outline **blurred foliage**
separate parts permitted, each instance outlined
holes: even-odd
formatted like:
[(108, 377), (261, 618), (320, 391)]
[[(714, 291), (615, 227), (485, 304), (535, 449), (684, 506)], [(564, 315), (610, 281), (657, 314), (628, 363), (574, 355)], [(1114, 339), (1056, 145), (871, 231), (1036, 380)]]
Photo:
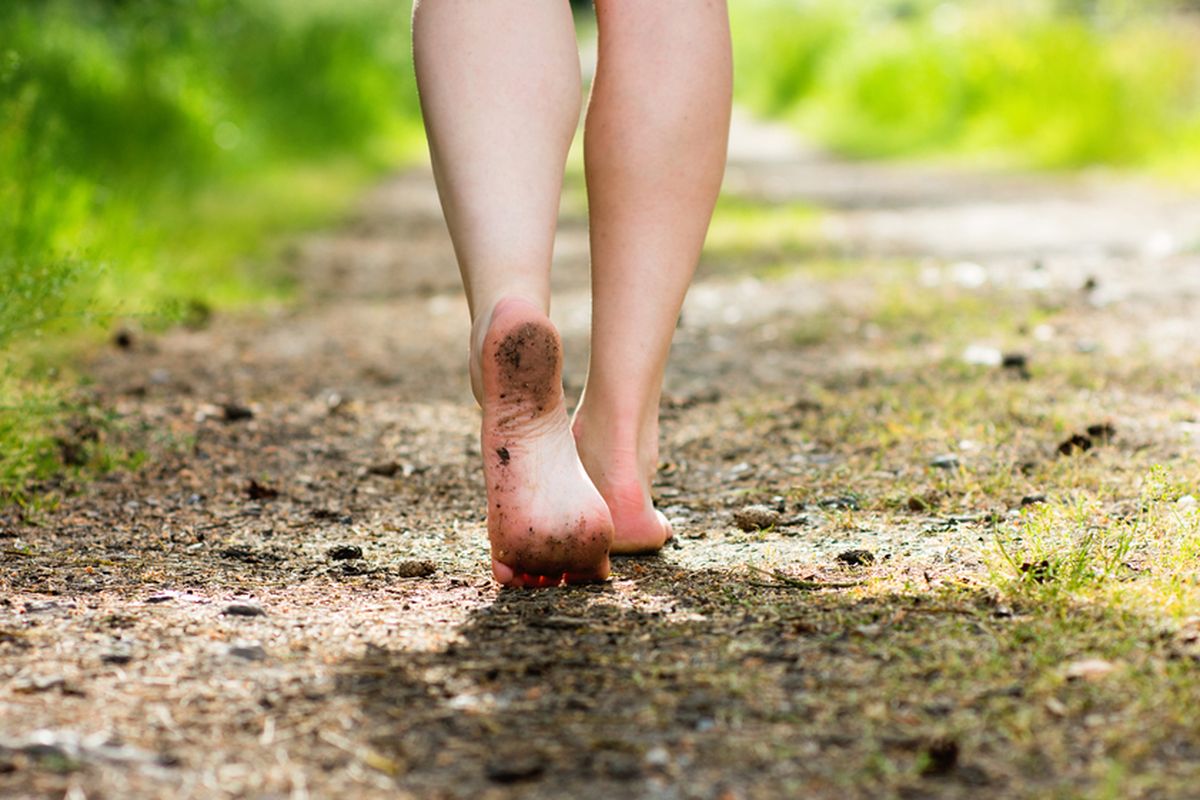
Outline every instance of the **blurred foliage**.
[(37, 342), (105, 324), (115, 317), (138, 319), (142, 325), (165, 325), (197, 308), (257, 301), (282, 290), (282, 276), (247, 261), (277, 234), (336, 214), (365, 177), (412, 154), (420, 141), (406, 2), (361, 0), (20, 0), (0, 3), (0, 317), (0, 352), (5, 355), (0, 381), (0, 492), (48, 469), (50, 431), (62, 412), (38, 368)]
[(823, 0), (742, 0), (732, 5), (739, 97), (759, 112), (787, 118), (830, 147), (853, 156), (893, 156), (927, 154), (970, 154), (1006, 166), (1068, 168), (1100, 164), (1195, 172), (1200, 161), (1200, 4), (1157, 0), (958, 0), (866, 0), (856, 4)]

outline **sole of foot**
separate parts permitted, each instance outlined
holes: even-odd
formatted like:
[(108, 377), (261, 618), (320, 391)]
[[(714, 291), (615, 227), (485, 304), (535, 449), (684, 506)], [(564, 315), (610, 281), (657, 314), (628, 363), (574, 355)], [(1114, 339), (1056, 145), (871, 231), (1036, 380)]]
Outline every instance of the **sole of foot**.
[(495, 579), (504, 586), (541, 587), (606, 580), (609, 572), (609, 554), (613, 539), (613, 526), (608, 507), (581, 464), (567, 418), (561, 381), (562, 349), (558, 332), (539, 306), (518, 297), (498, 301), (488, 322), (479, 355), (483, 413), (481, 440), (488, 505), (488, 529)]

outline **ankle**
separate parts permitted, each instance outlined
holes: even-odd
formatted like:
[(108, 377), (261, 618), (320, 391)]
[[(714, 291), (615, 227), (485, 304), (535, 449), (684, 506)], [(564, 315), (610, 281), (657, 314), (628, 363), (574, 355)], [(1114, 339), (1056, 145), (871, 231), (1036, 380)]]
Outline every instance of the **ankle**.
[(636, 413), (608, 412), (602, 415), (592, 411), (584, 401), (576, 412), (572, 425), (572, 430), (581, 459), (597, 485), (615, 488), (634, 479), (638, 484), (649, 483), (657, 469), (658, 460), (658, 443), (657, 416), (652, 414), (647, 420)]

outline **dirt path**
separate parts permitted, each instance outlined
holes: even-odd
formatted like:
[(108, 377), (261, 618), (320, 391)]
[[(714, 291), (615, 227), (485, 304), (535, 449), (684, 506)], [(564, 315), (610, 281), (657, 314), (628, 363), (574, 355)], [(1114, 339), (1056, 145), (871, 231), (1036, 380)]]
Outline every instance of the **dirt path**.
[[(466, 315), (429, 172), (421, 168), (382, 184), (344, 227), (300, 241), (288, 255), (306, 299), (297, 309), (251, 318), (217, 318), (205, 331), (175, 331), (99, 355), (90, 367), (98, 406), (116, 411), (119, 439), (149, 451), (145, 469), (114, 473), (32, 520), (0, 519), (0, 795), (7, 797), (647, 797), (651, 798), (1089, 796), (1113, 780), (1113, 763), (1154, 791), (1200, 778), (1194, 721), (1146, 706), (1119, 691), (1056, 682), (1058, 664), (1102, 646), (1084, 626), (1059, 642), (1054, 624), (996, 594), (988, 547), (992, 531), (1038, 497), (1086, 489), (1114, 507), (1136, 501), (1138, 477), (1153, 463), (1197, 464), (1200, 285), (1200, 201), (1105, 178), (1013, 178), (835, 161), (803, 150), (788, 135), (741, 120), (714, 237), (684, 312), (667, 384), (659, 501), (682, 534), (662, 558), (617, 560), (609, 585), (549, 592), (501, 592), (488, 580), (474, 409), (464, 375)], [(586, 355), (588, 309), (585, 219), (576, 170), (564, 202), (552, 314), (565, 335), (568, 393), (578, 393)], [(1078, 459), (1055, 452), (1067, 435), (1099, 423), (1115, 427)], [(1124, 732), (1153, 729), (1137, 752), (1121, 750)]]

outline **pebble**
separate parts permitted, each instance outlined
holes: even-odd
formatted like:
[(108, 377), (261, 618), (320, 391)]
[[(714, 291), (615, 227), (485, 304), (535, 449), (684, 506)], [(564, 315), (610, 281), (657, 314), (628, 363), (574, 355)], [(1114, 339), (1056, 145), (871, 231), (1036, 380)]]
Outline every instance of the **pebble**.
[(780, 522), (781, 516), (779, 512), (767, 506), (761, 505), (750, 505), (735, 511), (733, 515), (733, 520), (736, 526), (742, 530), (748, 532), (761, 530), (775, 526)]
[(965, 349), (962, 356), (964, 362), (971, 365), (998, 367), (1003, 364), (1003, 354), (999, 349), (984, 345), (972, 344)]
[(61, 604), (55, 601), (47, 601), (43, 602), (35, 601), (31, 601), (24, 604), (25, 613), (30, 614), (40, 614), (44, 613), (59, 614), (68, 614), (67, 609), (74, 606)]
[(107, 664), (122, 665), (130, 663), (133, 659), (131, 652), (120, 650), (114, 650), (101, 654), (100, 658), (101, 662)]
[(543, 757), (536, 753), (509, 753), (499, 754), (487, 763), (485, 769), (486, 774), (489, 779), (498, 783), (513, 783), (538, 777), (544, 772), (545, 764)]
[(868, 550), (862, 549), (851, 549), (838, 554), (835, 559), (841, 563), (850, 566), (867, 566), (872, 564), (876, 561), (876, 557), (874, 553)]
[(1116, 665), (1111, 662), (1100, 659), (1085, 659), (1068, 664), (1065, 669), (1065, 678), (1072, 681), (1094, 681), (1102, 679), (1117, 669)]
[(1001, 365), (1004, 369), (1009, 370), (1016, 374), (1021, 378), (1027, 380), (1031, 378), (1032, 374), (1029, 369), (1029, 358), (1026, 354), (1017, 352), (1011, 352), (1004, 354)]
[(670, 753), (663, 747), (657, 746), (650, 749), (645, 755), (644, 760), (647, 766), (654, 767), (664, 767), (670, 764)]
[(263, 616), (266, 614), (261, 607), (257, 605), (248, 603), (232, 603), (225, 607), (222, 614), (232, 616), (250, 617)]
[(60, 675), (50, 675), (46, 676), (37, 676), (19, 679), (13, 682), (10, 690), (15, 693), (38, 693), (64, 687), (66, 682), (64, 677)]
[(924, 764), (921, 770), (921, 776), (928, 777), (945, 775), (953, 771), (959, 762), (960, 748), (958, 742), (952, 739), (944, 738), (935, 740), (929, 743), (925, 750)]
[(959, 467), (960, 461), (957, 455), (951, 454), (944, 454), (934, 457), (930, 462), (930, 466), (940, 469), (949, 470), (953, 470)]
[(354, 560), (363, 558), (363, 552), (360, 546), (353, 545), (338, 545), (330, 548), (327, 552), (329, 558), (336, 561), (343, 560)]
[(433, 562), (426, 560), (411, 560), (400, 562), (395, 568), (395, 572), (398, 577), (405, 578), (413, 578), (428, 577), (432, 575), (436, 572), (436, 567)]
[(234, 657), (251, 661), (260, 661), (265, 659), (267, 654), (264, 648), (258, 644), (240, 644), (230, 647), (229, 654)]
[(1007, 369), (1023, 370), (1028, 367), (1029, 359), (1026, 354), (1018, 352), (1010, 352), (1004, 354), (1002, 359), (1001, 366)]
[(367, 467), (366, 472), (371, 475), (386, 477), (394, 477), (403, 470), (402, 465), (394, 461), (373, 464)]
[(1093, 447), (1092, 439), (1086, 436), (1079, 434), (1073, 434), (1071, 437), (1058, 444), (1057, 451), (1060, 455), (1069, 456), (1077, 452), (1085, 452), (1089, 450)]
[(223, 419), (228, 422), (247, 420), (254, 418), (254, 412), (249, 407), (234, 403), (225, 403), (220, 405), (222, 412)]
[(824, 498), (818, 501), (818, 505), (823, 508), (843, 510), (857, 510), (861, 507), (858, 498), (853, 495), (844, 495)]

